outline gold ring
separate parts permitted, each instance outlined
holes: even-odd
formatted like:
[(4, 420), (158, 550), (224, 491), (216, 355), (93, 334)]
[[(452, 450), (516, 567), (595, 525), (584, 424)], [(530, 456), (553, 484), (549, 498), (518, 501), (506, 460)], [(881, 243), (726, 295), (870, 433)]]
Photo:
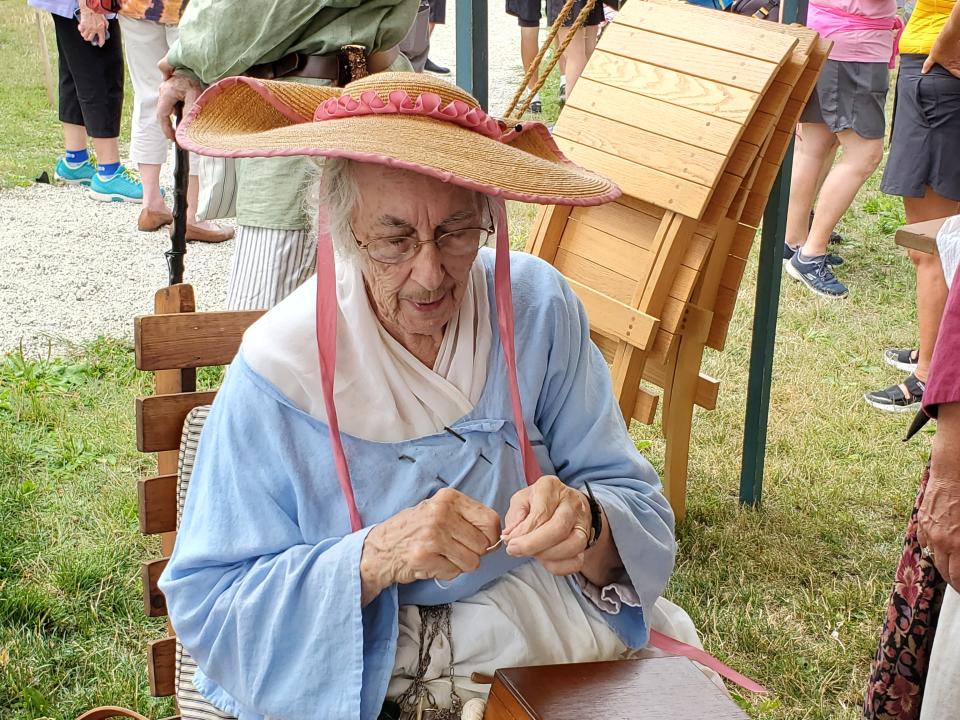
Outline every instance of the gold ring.
[(579, 524), (575, 524), (573, 529), (578, 530), (583, 533), (585, 539), (589, 542), (589, 534), (587, 530), (583, 525)]

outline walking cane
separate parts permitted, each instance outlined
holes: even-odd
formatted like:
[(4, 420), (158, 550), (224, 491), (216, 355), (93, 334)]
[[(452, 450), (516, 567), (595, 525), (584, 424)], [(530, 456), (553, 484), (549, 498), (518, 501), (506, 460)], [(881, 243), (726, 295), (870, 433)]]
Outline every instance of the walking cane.
[[(171, 238), (171, 248), (165, 252), (169, 274), (169, 285), (177, 284), (183, 282), (184, 258), (186, 251), (186, 243), (185, 236), (186, 232), (187, 188), (189, 177), (189, 154), (175, 142), (174, 183), (173, 223), (170, 234)], [(182, 118), (183, 104), (179, 102), (175, 109), (176, 122), (178, 127)]]

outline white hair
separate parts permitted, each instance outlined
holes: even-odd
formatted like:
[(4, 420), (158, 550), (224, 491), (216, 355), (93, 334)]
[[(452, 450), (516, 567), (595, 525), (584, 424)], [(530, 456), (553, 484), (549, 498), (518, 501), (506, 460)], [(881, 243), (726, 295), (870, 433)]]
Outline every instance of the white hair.
[[(326, 208), (328, 230), (338, 257), (345, 260), (355, 260), (359, 258), (360, 251), (350, 225), (352, 213), (359, 199), (359, 188), (352, 171), (353, 161), (347, 158), (333, 158), (314, 158), (317, 170), (315, 174), (311, 192), (307, 193), (308, 206), (307, 210), (315, 233), (318, 207), (322, 205)], [(497, 203), (491, 203), (483, 193), (473, 191), (481, 217), (481, 222), (491, 222), (496, 228)]]
[(345, 260), (356, 260), (359, 256), (359, 251), (350, 226), (351, 216), (359, 197), (359, 188), (351, 171), (352, 160), (344, 158), (326, 158), (319, 157), (313, 159), (315, 168), (305, 199), (306, 211), (310, 219), (313, 235), (317, 233), (318, 210), (321, 206), (326, 208), (327, 228), (338, 257)]

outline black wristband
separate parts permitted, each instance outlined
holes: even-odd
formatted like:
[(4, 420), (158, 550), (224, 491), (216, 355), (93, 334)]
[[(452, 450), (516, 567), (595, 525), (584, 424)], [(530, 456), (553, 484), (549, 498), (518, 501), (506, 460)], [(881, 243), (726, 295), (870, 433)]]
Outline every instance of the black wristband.
[(603, 514), (600, 506), (593, 494), (589, 482), (584, 482), (591, 516), (592, 534), (588, 541), (588, 548), (596, 544), (602, 534)]

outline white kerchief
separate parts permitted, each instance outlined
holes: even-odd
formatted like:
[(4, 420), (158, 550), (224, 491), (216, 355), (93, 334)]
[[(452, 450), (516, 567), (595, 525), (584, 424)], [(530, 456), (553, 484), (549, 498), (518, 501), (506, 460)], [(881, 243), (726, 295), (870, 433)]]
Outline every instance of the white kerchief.
[[(369, 441), (398, 442), (436, 433), (472, 410), (484, 389), (492, 335), (486, 272), (479, 257), (472, 267), (458, 314), (448, 323), (433, 370), (424, 365), (385, 330), (371, 307), (358, 263), (340, 259), (337, 266), (338, 330), (334, 395), (340, 428), (343, 432)], [(265, 377), (298, 408), (321, 421), (326, 421), (317, 354), (315, 320), (316, 275), (249, 328), (243, 340), (244, 357), (253, 370)]]

